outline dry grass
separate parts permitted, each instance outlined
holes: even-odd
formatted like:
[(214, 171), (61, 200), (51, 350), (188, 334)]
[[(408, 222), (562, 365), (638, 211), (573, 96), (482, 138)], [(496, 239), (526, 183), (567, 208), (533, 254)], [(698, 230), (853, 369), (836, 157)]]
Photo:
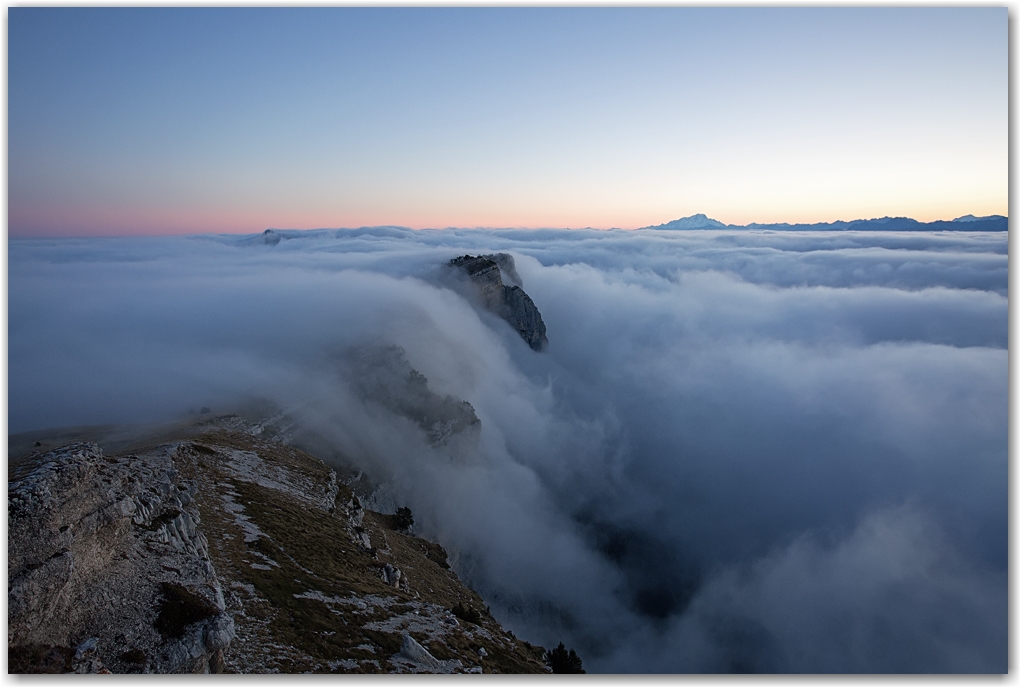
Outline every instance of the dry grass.
[[(224, 653), (228, 668), (250, 672), (388, 672), (394, 668), (385, 660), (399, 651), (403, 626), (411, 627), (421, 618), (460, 606), (478, 611), (480, 623), (452, 622), (439, 639), (424, 631), (406, 630), (439, 660), (460, 660), (464, 669), (479, 665), (484, 672), (544, 672), (544, 651), (513, 638), (487, 613), (483, 600), (459, 581), (446, 562), (446, 553), (440, 545), (396, 531), (394, 516), (367, 511), (362, 524), (372, 540), (373, 551), (364, 550), (349, 537), (341, 507), (333, 514), (304, 504), (279, 491), (237, 478), (224, 468), (224, 455), (231, 449), (256, 452), (265, 460), (323, 485), (329, 481), (329, 467), (297, 449), (236, 432), (215, 431), (195, 437), (183, 475), (201, 481), (197, 501), (214, 564), (228, 594), (228, 610), (234, 614), (239, 636)], [(224, 508), (224, 494), (228, 494), (263, 535), (247, 544), (233, 514)], [(410, 586), (407, 592), (384, 583), (381, 572), (386, 563), (399, 568)], [(350, 500), (351, 492), (341, 485), (336, 500), (339, 505)], [(377, 629), (388, 622), (396, 625), (396, 632)], [(479, 647), (488, 652), (484, 661), (478, 657)], [(325, 603), (321, 598), (346, 601)]]

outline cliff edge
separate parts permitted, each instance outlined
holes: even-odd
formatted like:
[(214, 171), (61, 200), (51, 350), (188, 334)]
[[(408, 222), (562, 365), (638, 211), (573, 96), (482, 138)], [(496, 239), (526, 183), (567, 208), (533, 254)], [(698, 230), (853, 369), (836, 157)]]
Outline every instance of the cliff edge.
[[(537, 306), (520, 285), (520, 279), (516, 271), (513, 257), (505, 253), (476, 256), (465, 255), (452, 259), (447, 265), (459, 269), (469, 277), (485, 307), (508, 322), (534, 351), (543, 351), (547, 346), (546, 328)], [(507, 273), (507, 279), (515, 283), (507, 285), (503, 280), (503, 272)]]
[(260, 435), (262, 428), (233, 415), (203, 418), (178, 440), (133, 448), (131, 453), (107, 456), (95, 443), (77, 443), (9, 464), (8, 533), (9, 671), (13, 673), (315, 672), (548, 673), (544, 651), (503, 630), (476, 593), (464, 586), (449, 568), (443, 547), (412, 535), (406, 518), (367, 510), (331, 468), (309, 455)]

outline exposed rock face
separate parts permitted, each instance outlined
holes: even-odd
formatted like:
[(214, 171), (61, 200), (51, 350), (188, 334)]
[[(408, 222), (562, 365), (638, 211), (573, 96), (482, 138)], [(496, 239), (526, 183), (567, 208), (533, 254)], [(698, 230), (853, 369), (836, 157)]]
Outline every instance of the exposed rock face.
[(548, 344), (545, 326), (539, 311), (530, 297), (520, 287), (514, 286), (510, 287), (504, 286), (504, 299), (505, 303), (504, 318), (514, 327), (533, 350), (540, 351), (544, 350)]
[(265, 244), (274, 246), (280, 243), (281, 239), (280, 235), (270, 229), (266, 229), (260, 236), (260, 242)]
[[(11, 463), (9, 477), (9, 671), (26, 672), (546, 672), (542, 649), (513, 638), (486, 612), (483, 601), (450, 571), (441, 546), (397, 531), (395, 516), (368, 511), (328, 466), (298, 450), (258, 436), (264, 428), (234, 416), (202, 417), (184, 440), (165, 443), (121, 456), (107, 456), (94, 444), (77, 444)], [(452, 609), (472, 608), (478, 622), (459, 621)]]
[[(9, 656), (13, 671), (34, 653), (60, 647), (75, 653), (70, 667), (77, 672), (216, 672), (224, 667), (222, 651), (233, 636), (233, 619), (224, 613), (223, 593), (208, 554), (207, 540), (199, 528), (201, 520), (194, 501), (196, 482), (182, 479), (172, 460), (173, 448), (164, 448), (143, 456), (105, 457), (96, 445), (83, 442), (46, 454), (24, 475), (9, 484)], [(194, 616), (186, 629), (177, 621), (190, 613)]]
[[(516, 271), (513, 257), (508, 254), (501, 253), (492, 255), (476, 256), (466, 255), (455, 258), (448, 263), (452, 267), (459, 268), (470, 278), (483, 304), (487, 309), (503, 318), (514, 328), (533, 350), (540, 351), (545, 349), (548, 344), (545, 325), (537, 307), (520, 285), (520, 278)], [(502, 277), (503, 272), (516, 284), (510, 285), (504, 284)]]
[(499, 253), (495, 254), (487, 254), (479, 257), (495, 262), (499, 268), (503, 281), (511, 286), (517, 286), (523, 288), (523, 283), (517, 271), (514, 259), (512, 255), (505, 253)]
[(415, 640), (409, 635), (404, 635), (400, 650), (395, 656), (390, 659), (391, 663), (405, 669), (409, 672), (420, 673), (449, 673), (454, 671), (449, 670), (449, 661), (440, 661), (433, 656)]
[(454, 437), (472, 436), (476, 445), (480, 422), (469, 402), (448, 395), (440, 396), (429, 388), (427, 378), (410, 365), (403, 349), (397, 346), (362, 347), (351, 352), (349, 377), (364, 399), (379, 403), (391, 411), (415, 422), (425, 433), (430, 443), (437, 446), (447, 445)]

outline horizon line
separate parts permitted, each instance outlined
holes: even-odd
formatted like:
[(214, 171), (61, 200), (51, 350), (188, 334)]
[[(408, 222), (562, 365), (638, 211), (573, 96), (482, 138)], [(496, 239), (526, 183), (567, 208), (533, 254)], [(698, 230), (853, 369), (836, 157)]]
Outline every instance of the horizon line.
[(419, 231), (629, 231), (663, 228), (672, 223), (703, 218), (707, 222), (719, 223), (723, 226), (692, 227), (688, 230), (760, 228), (789, 226), (794, 227), (805, 227), (891, 220), (904, 220), (921, 224), (954, 223), (967, 224), (971, 221), (1008, 219), (1008, 215), (995, 214), (978, 216), (969, 213), (950, 219), (920, 220), (904, 215), (818, 221), (749, 222), (745, 224), (725, 223), (701, 213), (695, 213), (658, 224), (634, 227), (552, 226), (422, 226), (416, 227), (399, 224), (367, 224), (356, 226), (336, 226), (300, 227), (266, 226), (262, 229), (246, 230), (201, 230), (197, 231), (177, 230), (107, 233), (90, 233), (54, 230), (41, 232), (8, 228), (8, 238), (20, 239), (31, 238), (47, 239), (66, 238), (111, 238), (234, 235), (238, 236), (262, 234), (268, 231), (308, 232), (315, 231), (377, 229), (389, 228)]

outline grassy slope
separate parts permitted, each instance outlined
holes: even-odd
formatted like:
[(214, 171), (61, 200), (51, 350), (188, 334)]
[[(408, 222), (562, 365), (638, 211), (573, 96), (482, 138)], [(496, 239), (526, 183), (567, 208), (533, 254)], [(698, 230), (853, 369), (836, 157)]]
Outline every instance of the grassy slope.
[[(186, 478), (199, 479), (198, 503), (213, 560), (238, 624), (239, 635), (226, 654), (227, 666), (250, 673), (255, 668), (285, 672), (323, 671), (388, 672), (394, 668), (385, 660), (400, 649), (403, 627), (439, 660), (460, 660), (464, 669), (477, 665), (485, 672), (543, 672), (543, 650), (512, 637), (489, 615), (482, 599), (444, 566), (446, 554), (439, 545), (395, 531), (392, 517), (367, 511), (363, 523), (375, 549), (369, 552), (353, 542), (347, 530), (342, 505), (351, 501), (351, 492), (340, 484), (334, 514), (303, 504), (274, 489), (240, 479), (223, 466), (222, 455), (231, 449), (256, 453), (265, 460), (322, 486), (329, 482), (329, 467), (301, 451), (240, 433), (219, 430), (195, 437), (192, 464), (179, 466)], [(225, 509), (223, 495), (230, 491), (251, 522), (265, 535), (247, 543), (237, 529), (234, 515)], [(382, 579), (381, 569), (388, 563), (400, 569), (409, 582), (409, 593), (388, 585)], [(452, 625), (448, 611), (456, 606), (472, 608), (480, 613), (479, 625), (461, 620)], [(414, 628), (421, 618), (436, 620), (441, 614), (447, 622), (430, 624), (444, 632), (441, 637)], [(327, 598), (353, 599), (351, 603), (328, 603), (305, 596), (318, 593)], [(379, 599), (361, 610), (353, 597)], [(392, 631), (376, 629), (372, 625), (387, 624)], [(478, 648), (485, 648), (486, 657), (480, 660)], [(265, 652), (263, 647), (276, 645), (275, 651)]]

